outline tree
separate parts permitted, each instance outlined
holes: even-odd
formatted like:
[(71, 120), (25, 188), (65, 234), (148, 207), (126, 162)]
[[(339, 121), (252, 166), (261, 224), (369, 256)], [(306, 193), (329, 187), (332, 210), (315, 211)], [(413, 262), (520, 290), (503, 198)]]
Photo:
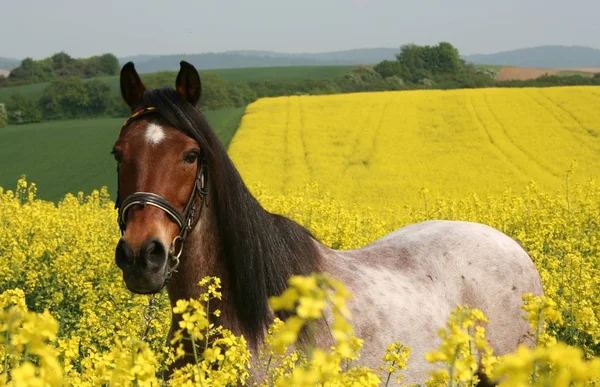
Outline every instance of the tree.
[(103, 75), (118, 75), (120, 71), (120, 66), (117, 57), (112, 54), (108, 53), (100, 56), (99, 58), (100, 68)]
[(75, 77), (69, 77), (54, 81), (44, 90), (39, 102), (45, 119), (64, 119), (80, 117), (89, 114), (88, 108), (89, 106), (89, 96), (83, 81), (79, 78)]
[(93, 79), (84, 83), (85, 91), (88, 96), (87, 109), (86, 113), (95, 116), (101, 115), (106, 113), (110, 105), (111, 89), (109, 84), (101, 80)]
[(108, 102), (109, 104), (107, 108), (107, 114), (112, 117), (127, 117), (131, 114), (129, 107), (125, 103), (122, 98), (120, 94), (118, 95), (112, 95)]
[(59, 52), (50, 57), (50, 62), (55, 75), (59, 77), (63, 77), (75, 75), (79, 75), (80, 69), (77, 69), (82, 66), (78, 66), (78, 61), (70, 56), (64, 52)]
[(31, 58), (25, 58), (18, 67), (12, 70), (9, 75), (9, 81), (16, 81), (21, 83), (25, 82), (30, 83), (44, 82), (52, 80), (55, 76), (49, 61), (35, 61)]
[[(175, 84), (177, 73), (170, 71), (162, 71), (154, 73), (141, 75), (142, 80), (146, 87), (150, 89), (156, 88), (160, 88), (166, 86), (174, 86)], [(201, 80), (202, 86), (204, 86), (205, 81), (203, 75)]]
[(5, 105), (1, 103), (0, 104), (0, 128), (3, 128), (7, 126), (8, 122), (6, 116)]
[(412, 73), (425, 69), (426, 47), (419, 46), (412, 44), (402, 45), (400, 53), (396, 55), (397, 61)]
[(8, 122), (12, 124), (21, 124), (41, 121), (42, 115), (39, 107), (35, 100), (28, 98), (20, 92), (14, 92), (11, 96), (6, 104), (6, 109), (8, 117)]
[(396, 76), (401, 78), (407, 76), (407, 69), (398, 61), (384, 60), (375, 66), (374, 70), (378, 73), (384, 78), (390, 77), (392, 76)]
[(101, 56), (95, 56), (85, 59), (80, 60), (82, 67), (82, 75), (87, 78), (99, 76), (117, 75), (120, 69), (119, 65), (118, 60), (114, 55), (110, 54), (105, 54)]
[(85, 59), (76, 59), (64, 52), (58, 52), (47, 58), (37, 61), (30, 58), (24, 59), (19, 66), (11, 71), (7, 80), (0, 80), (0, 87), (12, 84), (27, 84), (52, 81), (57, 78), (74, 76), (88, 78), (99, 76), (118, 75), (120, 69), (118, 60), (113, 54), (104, 54), (100, 56), (95, 56)]
[(433, 74), (440, 74), (457, 73), (464, 67), (464, 63), (461, 59), (458, 50), (449, 43), (445, 42), (441, 42), (438, 46), (431, 47), (427, 53), (429, 56), (426, 60), (426, 66)]
[(428, 52), (429, 48), (426, 46), (419, 46), (412, 44), (408, 44), (401, 47), (401, 52), (396, 57), (398, 61), (406, 70), (405, 78), (411, 82), (415, 83), (420, 82), (424, 79), (431, 77), (431, 73), (427, 68), (426, 59), (428, 56)]
[(206, 73), (202, 75), (202, 91), (199, 104), (201, 108), (208, 110), (222, 109), (234, 107), (229, 95), (228, 86), (228, 82), (221, 77), (216, 73)]

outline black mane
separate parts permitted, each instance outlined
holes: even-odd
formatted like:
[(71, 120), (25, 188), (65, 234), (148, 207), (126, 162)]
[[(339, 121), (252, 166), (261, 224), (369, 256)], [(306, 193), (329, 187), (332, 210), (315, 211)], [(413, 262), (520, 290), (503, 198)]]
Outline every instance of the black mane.
[[(175, 90), (166, 87), (159, 89), (145, 91), (141, 103), (141, 108), (152, 106), (157, 108), (158, 114), (172, 125), (197, 141), (208, 164), (209, 184), (213, 186), (216, 197), (208, 200), (215, 208), (218, 225), (218, 239), (221, 244), (219, 262), (227, 272), (227, 283), (223, 283), (223, 290), (233, 304), (244, 335), (253, 347), (262, 339), (265, 327), (271, 323), (268, 314), (268, 297), (281, 294), (288, 285), (287, 281), (290, 276), (296, 274), (309, 274), (319, 270), (319, 256), (309, 231), (290, 219), (267, 212), (250, 193), (222, 144), (211, 128), (203, 115), (189, 103), (181, 98)], [(280, 318), (286, 317), (281, 313)]]

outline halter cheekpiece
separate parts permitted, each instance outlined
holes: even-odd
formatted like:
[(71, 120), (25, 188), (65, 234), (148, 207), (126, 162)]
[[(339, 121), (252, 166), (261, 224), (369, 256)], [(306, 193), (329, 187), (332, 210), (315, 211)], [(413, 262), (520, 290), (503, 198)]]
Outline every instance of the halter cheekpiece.
[[(199, 217), (203, 208), (203, 204), (207, 205), (206, 198), (208, 194), (207, 186), (208, 180), (208, 170), (205, 158), (198, 158), (198, 169), (194, 183), (193, 190), (183, 211), (181, 211), (160, 195), (154, 193), (144, 192), (136, 192), (131, 194), (122, 201), (119, 200), (119, 180), (117, 177), (117, 198), (114, 209), (118, 209), (118, 222), (122, 236), (125, 232), (127, 211), (132, 207), (138, 205), (144, 207), (148, 205), (158, 208), (166, 213), (170, 219), (174, 221), (179, 227), (180, 231), (172, 242), (168, 252), (169, 268), (163, 287), (169, 282), (173, 273), (179, 265), (179, 261), (187, 235), (193, 229), (196, 212), (196, 198), (200, 196), (201, 200), (198, 216)], [(158, 112), (157, 108), (153, 107), (147, 107), (134, 113), (126, 120), (121, 129), (121, 131), (128, 126), (136, 119), (148, 114)]]

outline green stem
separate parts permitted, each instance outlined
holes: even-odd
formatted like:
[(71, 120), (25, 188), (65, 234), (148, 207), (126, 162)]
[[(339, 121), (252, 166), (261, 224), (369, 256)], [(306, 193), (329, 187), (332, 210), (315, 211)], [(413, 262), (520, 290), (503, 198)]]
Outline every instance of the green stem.
[[(135, 365), (135, 352), (133, 342), (131, 345), (131, 353), (132, 365)], [(134, 380), (133, 386), (138, 387), (139, 383), (138, 385), (137, 375)]]
[[(449, 366), (449, 385), (447, 386), (451, 387), (454, 386), (453, 380), (454, 374), (454, 368), (456, 360), (456, 356), (455, 358), (453, 358), (452, 362)], [(458, 354), (460, 349), (460, 345), (457, 345), (456, 348), (455, 353), (457, 353)]]
[[(194, 336), (193, 333), (190, 333), (191, 341), (195, 363), (198, 367), (199, 365), (199, 359), (196, 347), (196, 341)], [(203, 386), (202, 377), (198, 380), (200, 380), (200, 385)]]
[[(392, 374), (393, 374), (393, 370), (392, 372), (389, 372), (386, 380), (385, 387), (387, 387)], [(396, 366), (395, 365), (395, 361), (392, 362), (392, 367)]]
[(210, 298), (209, 298), (206, 304), (206, 315), (208, 320), (208, 324), (206, 328), (205, 335), (205, 348), (203, 349), (207, 350), (208, 348), (208, 340), (210, 325), (210, 314), (209, 316), (210, 308)]
[(25, 362), (29, 361), (29, 345), (26, 345), (25, 347), (25, 351), (23, 357), (23, 359)]
[(10, 340), (10, 318), (9, 320), (9, 325), (5, 335), (5, 341), (7, 344), (7, 349), (5, 349), (4, 359), (3, 366), (3, 372), (6, 372), (8, 375), (8, 360), (9, 356)]
[(315, 322), (311, 320), (308, 325), (309, 331), (309, 336), (308, 355), (307, 353), (309, 362), (312, 361), (314, 348), (315, 346)]
[[(543, 312), (541, 310), (538, 314), (537, 328), (535, 331), (535, 345), (537, 346), (538, 344), (540, 331), (541, 329), (540, 327), (543, 322), (542, 315)], [(536, 359), (533, 363), (532, 372), (532, 382), (534, 385), (537, 380), (537, 361)]]
[(196, 347), (196, 342), (193, 333), (190, 334), (194, 358), (195, 360), (195, 364), (198, 365), (199, 365), (199, 359)]
[(268, 383), (270, 387), (272, 384), (271, 379), (269, 376), (269, 370), (272, 359), (272, 355), (269, 356), (269, 357), (265, 371), (265, 375)]

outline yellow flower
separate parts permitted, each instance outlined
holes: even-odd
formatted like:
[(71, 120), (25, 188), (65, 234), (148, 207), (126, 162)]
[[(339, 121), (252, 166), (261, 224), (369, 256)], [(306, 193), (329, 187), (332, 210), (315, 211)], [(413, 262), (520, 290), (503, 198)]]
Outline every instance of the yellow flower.
[(326, 305), (326, 301), (324, 300), (316, 299), (308, 297), (300, 297), (299, 301), (299, 305), (297, 311), (298, 316), (304, 319), (309, 320), (314, 320), (318, 319), (322, 316), (322, 312)]
[[(156, 295), (157, 314), (151, 325), (144, 345), (138, 339), (146, 329), (142, 314), (148, 298), (131, 294), (123, 285), (121, 275), (110, 255), (120, 236), (113, 203), (106, 189), (69, 195), (56, 205), (36, 198), (36, 187), (22, 178), (15, 191), (0, 189), (0, 385), (31, 377), (31, 382), (43, 385), (160, 385), (159, 376), (173, 361), (184, 356), (182, 343), (192, 336), (197, 339), (194, 361), (173, 375), (170, 385), (236, 385), (248, 382), (250, 355), (245, 339), (213, 323), (221, 311), (208, 309), (206, 301), (220, 297), (220, 280), (208, 277), (200, 281), (201, 294), (198, 299), (180, 300), (172, 310), (166, 292)], [(390, 203), (384, 196), (368, 198), (371, 208), (357, 203), (348, 204), (342, 196), (332, 195), (313, 183), (283, 196), (264, 185), (257, 198), (265, 208), (298, 221), (329, 246), (341, 249), (360, 247), (400, 227), (434, 217), (481, 222), (497, 228), (518, 241), (531, 257), (544, 284), (544, 298), (525, 295), (523, 308), (537, 342), (536, 348), (519, 350), (505, 356), (494, 356), (485, 337), (485, 316), (478, 310), (458, 306), (440, 335), (443, 343), (426, 357), (438, 367), (429, 383), (474, 383), (473, 370), (480, 365), (487, 375), (505, 379), (505, 386), (600, 384), (600, 300), (597, 293), (600, 286), (600, 225), (597, 220), (600, 209), (600, 190), (594, 181), (579, 185), (575, 172), (554, 171), (562, 193), (547, 192), (547, 181), (489, 196), (463, 195), (458, 199), (436, 197), (434, 188), (417, 204), (397, 205), (397, 194)], [(286, 291), (270, 300), (273, 310), (289, 310), (293, 316), (283, 321), (276, 320), (261, 351), (260, 364), (268, 377), (257, 385), (293, 385), (295, 379), (304, 384), (317, 379), (320, 386), (380, 385), (374, 369), (357, 366), (363, 342), (354, 335), (347, 301), (352, 297), (342, 283), (323, 274), (295, 277)], [(316, 348), (310, 338), (312, 325), (321, 312), (333, 320), (329, 326), (335, 342), (330, 348)], [(181, 315), (183, 330), (177, 325), (173, 337), (174, 351), (164, 347), (173, 312)], [(400, 358), (389, 357), (379, 365), (400, 378)], [(297, 342), (302, 327), (309, 337), (301, 346)], [(577, 173), (584, 170), (592, 168), (589, 161), (580, 161)], [(589, 117), (580, 112), (577, 119), (588, 123)], [(547, 90), (553, 98), (560, 98), (556, 91)]]
[(301, 295), (306, 295), (317, 289), (317, 282), (315, 277), (293, 276), (289, 278), (289, 285), (297, 289)]
[(281, 310), (287, 310), (289, 311), (294, 310), (297, 300), (298, 302), (299, 294), (296, 288), (288, 288), (283, 292), (281, 296), (274, 296), (269, 298), (269, 303), (272, 309), (276, 311)]

